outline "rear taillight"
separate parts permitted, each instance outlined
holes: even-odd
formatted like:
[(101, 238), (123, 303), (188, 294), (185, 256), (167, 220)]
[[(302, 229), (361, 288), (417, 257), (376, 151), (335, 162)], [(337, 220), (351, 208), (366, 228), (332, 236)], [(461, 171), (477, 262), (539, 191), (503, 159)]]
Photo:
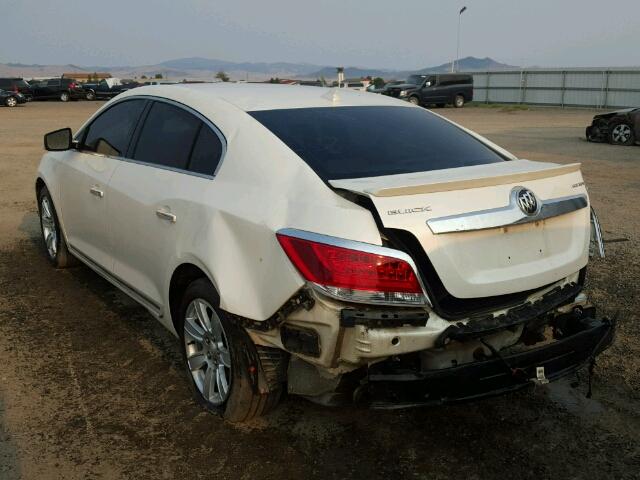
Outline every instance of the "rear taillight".
[(69, 86), (70, 89), (76, 89), (77, 87), (76, 83), (70, 83)]
[(331, 296), (350, 301), (370, 303), (383, 303), (422, 304), (426, 303), (426, 298), (411, 261), (403, 252), (364, 243), (348, 241), (287, 229), (277, 233), (278, 240), (288, 257), (304, 278), (313, 285)]

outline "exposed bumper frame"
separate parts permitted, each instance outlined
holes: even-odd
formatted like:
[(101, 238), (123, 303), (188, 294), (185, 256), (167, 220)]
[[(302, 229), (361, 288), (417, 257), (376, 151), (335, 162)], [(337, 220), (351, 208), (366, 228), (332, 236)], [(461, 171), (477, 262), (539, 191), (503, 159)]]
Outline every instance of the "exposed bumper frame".
[(540, 347), (509, 355), (505, 355), (446, 369), (426, 371), (417, 371), (397, 370), (387, 364), (374, 365), (370, 369), (365, 386), (366, 398), (372, 408), (390, 409), (459, 402), (497, 395), (522, 388), (535, 382), (538, 367), (544, 367), (545, 376), (550, 382), (574, 372), (609, 346), (613, 339), (615, 331), (615, 321), (584, 318), (580, 320), (580, 330), (574, 334)]

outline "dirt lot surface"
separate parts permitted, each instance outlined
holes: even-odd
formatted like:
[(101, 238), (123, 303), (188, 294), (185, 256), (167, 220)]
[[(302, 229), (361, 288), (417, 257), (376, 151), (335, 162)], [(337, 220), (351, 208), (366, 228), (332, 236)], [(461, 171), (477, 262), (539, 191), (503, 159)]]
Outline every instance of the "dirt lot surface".
[(101, 104), (97, 102), (54, 103), (48, 101), (0, 111), (0, 479), (187, 478), (398, 478), (443, 479), (640, 478), (640, 330), (638, 286), (640, 275), (640, 147), (618, 147), (584, 142), (582, 134), (594, 111), (544, 109), (513, 111), (486, 108), (444, 109), (439, 112), (483, 134), (522, 157), (563, 163), (581, 162), (592, 200), (600, 215), (608, 245), (608, 258), (592, 262), (587, 288), (605, 315), (620, 314), (619, 334), (613, 347), (600, 357), (595, 373), (593, 399), (585, 399), (586, 374), (551, 385), (459, 406), (387, 412), (371, 411), (361, 408), (328, 409), (294, 398), (285, 398), (277, 412), (240, 429), (200, 411), (191, 398), (180, 364), (177, 342), (145, 312), (84, 266), (59, 272), (49, 266), (40, 245), (33, 184), (45, 132), (65, 126), (76, 128)]

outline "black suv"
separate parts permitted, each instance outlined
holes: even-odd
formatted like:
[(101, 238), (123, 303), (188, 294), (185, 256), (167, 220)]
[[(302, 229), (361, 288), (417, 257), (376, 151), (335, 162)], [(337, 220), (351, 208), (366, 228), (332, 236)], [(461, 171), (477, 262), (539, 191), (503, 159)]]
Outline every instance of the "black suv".
[(24, 97), (30, 100), (32, 96), (32, 89), (30, 85), (22, 78), (0, 78), (0, 90), (4, 90), (8, 92), (20, 93), (24, 95)]
[(406, 83), (395, 85), (386, 89), (381, 93), (386, 95), (403, 99), (415, 104), (424, 106), (432, 104), (442, 107), (448, 104), (452, 104), (458, 108), (463, 107), (465, 103), (473, 100), (473, 76), (466, 74), (416, 74), (408, 77)]
[(33, 98), (38, 100), (43, 99), (58, 99), (64, 102), (74, 99), (85, 98), (86, 94), (81, 85), (75, 79), (59, 78), (36, 81), (32, 82)]

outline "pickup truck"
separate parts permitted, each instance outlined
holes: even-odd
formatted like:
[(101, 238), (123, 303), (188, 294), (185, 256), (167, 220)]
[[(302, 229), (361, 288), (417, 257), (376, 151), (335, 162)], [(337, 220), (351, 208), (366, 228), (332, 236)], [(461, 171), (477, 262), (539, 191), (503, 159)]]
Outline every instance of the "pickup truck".
[(101, 80), (99, 83), (88, 83), (84, 84), (85, 95), (87, 100), (106, 99), (110, 99), (123, 92), (139, 86), (137, 83), (124, 81), (118, 78), (109, 78)]

